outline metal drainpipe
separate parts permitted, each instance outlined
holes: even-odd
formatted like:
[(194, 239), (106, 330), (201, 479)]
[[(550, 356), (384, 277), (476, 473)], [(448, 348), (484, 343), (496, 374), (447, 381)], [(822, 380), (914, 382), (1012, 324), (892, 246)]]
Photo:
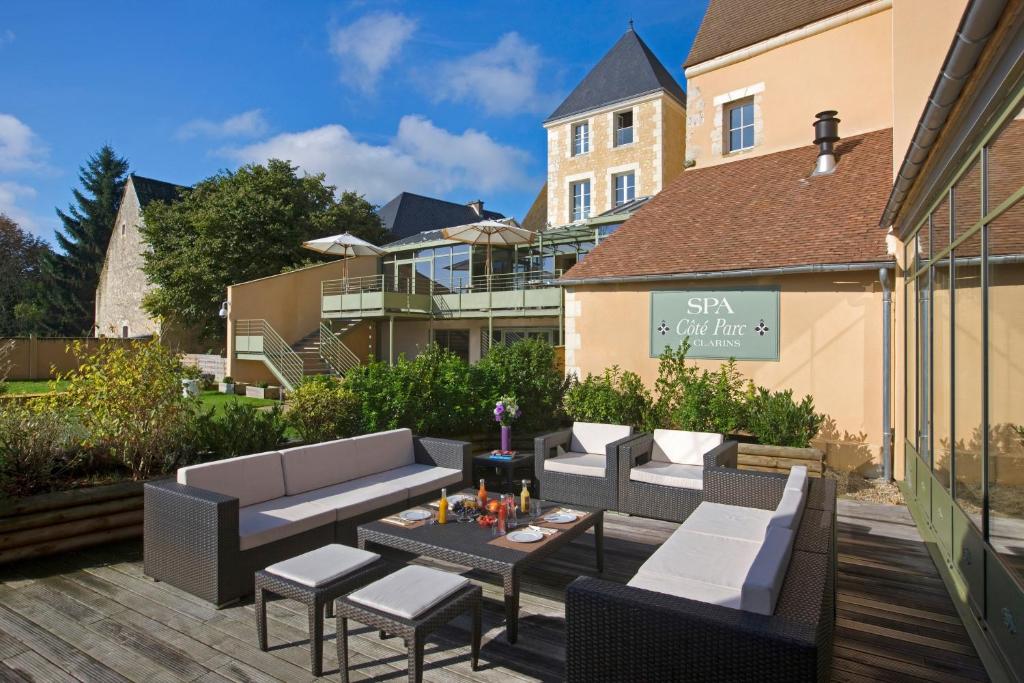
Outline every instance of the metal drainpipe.
[(882, 414), (883, 448), (883, 474), (885, 481), (889, 482), (893, 480), (891, 408), (891, 321), (892, 295), (889, 283), (889, 269), (884, 267), (879, 269), (879, 278), (882, 288), (883, 318), (882, 347), (883, 360), (882, 366)]

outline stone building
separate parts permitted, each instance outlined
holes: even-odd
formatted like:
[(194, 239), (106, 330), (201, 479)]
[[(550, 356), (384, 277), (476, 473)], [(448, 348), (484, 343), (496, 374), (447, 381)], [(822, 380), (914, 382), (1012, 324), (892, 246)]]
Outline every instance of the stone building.
[(153, 319), (142, 307), (143, 298), (151, 287), (142, 269), (144, 260), (143, 253), (146, 248), (140, 232), (143, 209), (152, 201), (176, 201), (183, 186), (131, 174), (125, 184), (118, 212), (108, 245), (96, 292), (94, 332), (95, 336), (111, 336), (127, 338), (144, 337), (166, 333), (161, 327), (160, 321)]

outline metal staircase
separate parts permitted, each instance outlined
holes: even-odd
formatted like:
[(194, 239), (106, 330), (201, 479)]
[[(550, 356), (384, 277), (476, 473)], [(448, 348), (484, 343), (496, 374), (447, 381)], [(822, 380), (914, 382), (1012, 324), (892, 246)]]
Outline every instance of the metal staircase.
[(292, 390), (307, 376), (335, 374), (342, 375), (362, 363), (359, 357), (341, 341), (342, 336), (363, 322), (359, 319), (345, 320), (335, 332), (324, 324), (293, 344), (287, 344), (265, 319), (235, 321), (234, 351), (238, 358), (262, 361), (286, 390)]
[(291, 346), (292, 350), (297, 354), (302, 361), (302, 372), (303, 376), (331, 374), (332, 369), (322, 355), (321, 338), (320, 329), (312, 332)]
[(338, 329), (333, 330), (321, 321), (319, 332), (318, 350), (322, 359), (334, 373), (342, 375), (363, 363), (360, 359), (342, 340), (343, 336), (363, 322), (359, 319), (347, 319), (335, 324)]

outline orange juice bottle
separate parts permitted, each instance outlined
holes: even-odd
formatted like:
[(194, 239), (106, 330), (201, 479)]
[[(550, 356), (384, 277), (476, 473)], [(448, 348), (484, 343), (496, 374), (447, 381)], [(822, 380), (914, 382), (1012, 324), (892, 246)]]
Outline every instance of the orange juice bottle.
[(530, 494), (528, 486), (529, 482), (528, 478), (522, 481), (523, 485), (520, 495), (520, 512), (523, 514), (528, 515), (530, 510)]
[(446, 489), (442, 489), (441, 496), (438, 507), (438, 516), (437, 520), (439, 524), (446, 524), (447, 519), (448, 503), (446, 492)]
[(482, 512), (482, 514), (486, 514), (486, 510), (488, 501), (486, 488), (484, 479), (480, 479), (480, 483), (478, 492), (478, 496)]

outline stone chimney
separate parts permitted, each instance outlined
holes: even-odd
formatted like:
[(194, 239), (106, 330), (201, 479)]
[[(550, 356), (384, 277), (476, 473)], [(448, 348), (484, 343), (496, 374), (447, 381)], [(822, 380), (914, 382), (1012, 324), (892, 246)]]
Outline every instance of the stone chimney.
[(467, 206), (471, 208), (479, 218), (483, 218), (483, 208), (484, 204), (483, 200), (477, 199), (467, 203)]

